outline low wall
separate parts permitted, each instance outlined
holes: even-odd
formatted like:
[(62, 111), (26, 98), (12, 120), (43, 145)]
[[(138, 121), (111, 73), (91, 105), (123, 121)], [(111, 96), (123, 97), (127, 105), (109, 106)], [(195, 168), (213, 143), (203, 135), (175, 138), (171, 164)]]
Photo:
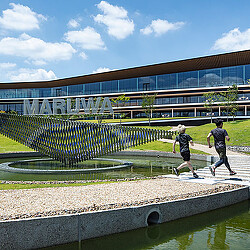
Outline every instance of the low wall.
[(12, 249), (33, 249), (83, 240), (135, 229), (148, 226), (150, 224), (162, 223), (205, 212), (233, 204), (249, 199), (249, 187), (242, 188), (221, 193), (167, 202), (148, 205), (124, 208), (102, 211), (90, 212), (72, 215), (56, 216), (50, 217), (26, 219), (0, 222), (0, 248), (5, 250)]

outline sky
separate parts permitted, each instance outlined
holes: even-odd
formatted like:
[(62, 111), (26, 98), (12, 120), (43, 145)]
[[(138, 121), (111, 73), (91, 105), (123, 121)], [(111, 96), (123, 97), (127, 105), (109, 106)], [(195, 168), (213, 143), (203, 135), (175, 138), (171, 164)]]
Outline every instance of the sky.
[(250, 49), (250, 0), (244, 0), (109, 0), (105, 1), (85, 0), (0, 0), (0, 83), (24, 82), (33, 81), (46, 81), (122, 69), (180, 60), (235, 51)]

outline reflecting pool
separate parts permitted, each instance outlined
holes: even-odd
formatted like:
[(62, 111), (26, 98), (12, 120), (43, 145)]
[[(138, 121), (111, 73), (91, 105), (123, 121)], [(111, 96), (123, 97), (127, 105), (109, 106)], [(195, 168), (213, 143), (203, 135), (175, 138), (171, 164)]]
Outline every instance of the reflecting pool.
[[(123, 156), (107, 156), (102, 158), (118, 159), (131, 162), (134, 164), (130, 167), (114, 170), (109, 170), (94, 172), (75, 174), (41, 174), (13, 173), (0, 170), (0, 180), (8, 180), (16, 181), (18, 180), (27, 181), (38, 180), (36, 181), (57, 180), (95, 180), (131, 178), (138, 177), (138, 178), (149, 177), (167, 174), (172, 173), (172, 167), (177, 166), (183, 162), (182, 159), (175, 158), (157, 157), (144, 157), (140, 156), (135, 157)], [(17, 168), (36, 169), (57, 170), (66, 169), (70, 169), (69, 167), (63, 167), (60, 162), (54, 161), (36, 161), (30, 162), (18, 163), (12, 166)], [(77, 166), (70, 168), (72, 169), (83, 168), (91, 169), (92, 168), (98, 168), (117, 165), (120, 163), (108, 161), (102, 161), (90, 160), (81, 163)], [(207, 166), (208, 163), (203, 161), (194, 160), (192, 161), (194, 168), (199, 168)], [(17, 161), (27, 159), (26, 157), (21, 159), (1, 159), (0, 163), (5, 162)], [(187, 167), (184, 171), (188, 171)]]
[(76, 249), (97, 250), (131, 250), (154, 249), (154, 250), (177, 249), (181, 250), (184, 249), (215, 249), (219, 250), (228, 249), (246, 250), (249, 249), (250, 243), (250, 209), (249, 211), (250, 201), (246, 201), (224, 208), (219, 209), (201, 214), (173, 221), (144, 228), (131, 231), (83, 241), (80, 243), (77, 242), (48, 248), (45, 248), (49, 250), (72, 250)]

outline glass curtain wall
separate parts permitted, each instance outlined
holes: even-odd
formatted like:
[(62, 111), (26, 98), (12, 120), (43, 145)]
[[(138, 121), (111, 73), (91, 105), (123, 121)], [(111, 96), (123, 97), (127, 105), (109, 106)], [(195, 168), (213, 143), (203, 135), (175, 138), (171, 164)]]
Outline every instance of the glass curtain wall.
[(8, 89), (0, 90), (0, 99), (23, 98), (53, 97), (60, 96), (67, 96), (86, 95), (127, 92), (147, 91), (190, 88), (224, 86), (229, 86), (233, 84), (239, 84), (237, 85), (247, 84), (250, 79), (250, 65), (245, 65), (241, 66), (227, 67), (222, 68), (201, 70), (160, 75), (116, 80), (101, 82), (90, 83), (50, 88), (26, 89)]

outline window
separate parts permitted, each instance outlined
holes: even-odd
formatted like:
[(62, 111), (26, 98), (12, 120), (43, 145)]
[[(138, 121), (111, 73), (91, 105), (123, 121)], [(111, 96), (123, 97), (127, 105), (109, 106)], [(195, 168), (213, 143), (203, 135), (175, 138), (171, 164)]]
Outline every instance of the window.
[(189, 88), (198, 87), (198, 71), (193, 71), (189, 72), (186, 72), (178, 73), (178, 87), (181, 88)]
[(138, 90), (141, 91), (145, 91), (156, 90), (156, 76), (150, 76), (146, 77), (140, 77), (138, 80)]
[(79, 85), (69, 85), (68, 88), (68, 95), (70, 96), (83, 95), (83, 85), (81, 84), (77, 84)]
[(132, 92), (137, 91), (137, 78), (132, 78), (130, 79), (125, 79), (119, 80), (119, 92)]
[(101, 83), (102, 85), (102, 93), (114, 93), (118, 92), (118, 80), (115, 80), (111, 81), (106, 81)]
[(208, 69), (204, 70), (201, 70), (199, 73), (199, 86), (201, 87), (205, 87), (220, 86), (221, 84), (221, 82), (220, 69)]
[(51, 95), (52, 89), (48, 88), (42, 88), (40, 89), (39, 90), (39, 97), (51, 97)]
[(159, 75), (157, 79), (158, 79), (157, 84), (157, 86), (158, 90), (173, 89), (177, 88), (176, 75), (177, 74), (166, 74), (164, 75)]
[(100, 83), (98, 82), (94, 83), (91, 83), (85, 84), (85, 94), (89, 95), (94, 94), (100, 94)]
[(244, 83), (243, 78), (243, 66), (234, 66), (236, 67), (231, 67), (223, 68), (222, 71), (222, 85), (229, 85), (238, 84), (242, 84)]
[(245, 68), (245, 84), (248, 84), (248, 82), (250, 79), (250, 65), (246, 65)]

